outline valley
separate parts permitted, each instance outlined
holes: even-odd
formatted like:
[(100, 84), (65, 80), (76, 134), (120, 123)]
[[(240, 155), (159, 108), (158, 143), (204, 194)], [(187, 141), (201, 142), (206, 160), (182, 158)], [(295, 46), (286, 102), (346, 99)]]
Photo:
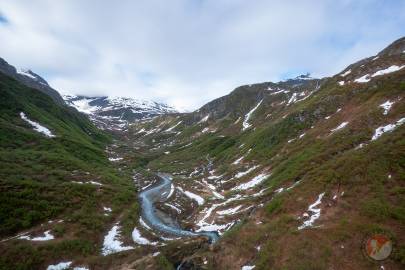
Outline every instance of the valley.
[[(64, 96), (65, 104), (61, 105), (52, 97), (13, 76), (0, 73), (0, 154), (0, 237), (0, 269), (93, 269), (255, 269), (402, 269), (405, 262), (404, 228), (405, 216), (405, 156), (405, 38), (401, 38), (376, 55), (352, 64), (334, 76), (318, 79), (304, 75), (277, 83), (267, 82), (240, 86), (227, 95), (211, 101), (194, 112), (181, 113), (164, 104), (142, 102), (125, 98)], [(373, 234), (388, 235), (395, 244), (392, 255), (387, 260), (375, 261), (365, 256), (363, 249), (363, 241)]]

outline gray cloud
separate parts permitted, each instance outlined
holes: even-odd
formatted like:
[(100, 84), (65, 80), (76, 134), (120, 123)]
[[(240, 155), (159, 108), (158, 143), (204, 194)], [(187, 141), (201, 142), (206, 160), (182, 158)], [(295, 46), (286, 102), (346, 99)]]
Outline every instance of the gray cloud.
[(54, 87), (64, 92), (94, 95), (121, 95), (163, 101), (178, 107), (194, 109), (212, 99), (228, 93), (238, 85), (271, 80), (275, 81), (307, 71), (317, 76), (333, 75), (355, 60), (374, 54), (390, 42), (404, 34), (405, 16), (405, 1), (352, 0), (334, 1), (300, 1), (286, 0), (282, 1), (202, 0), (170, 0), (127, 1), (63, 0), (55, 1), (3, 0), (0, 4), (0, 14), (8, 23), (0, 23), (0, 55), (16, 66), (28, 67), (45, 76)]

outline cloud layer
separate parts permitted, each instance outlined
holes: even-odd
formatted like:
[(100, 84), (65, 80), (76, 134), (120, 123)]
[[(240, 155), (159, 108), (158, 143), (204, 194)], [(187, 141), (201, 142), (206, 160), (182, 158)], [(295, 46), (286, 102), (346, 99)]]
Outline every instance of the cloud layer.
[(354, 61), (374, 54), (394, 40), (404, 35), (405, 15), (405, 1), (387, 0), (298, 1), (238, 0), (151, 0), (139, 1), (63, 0), (53, 1), (3, 0), (0, 4), (0, 56), (16, 66), (27, 67), (42, 75), (57, 89), (66, 93), (93, 95), (120, 95), (166, 102), (179, 108), (195, 109), (212, 99), (228, 93), (237, 85), (266, 81), (276, 81), (310, 71), (315, 77), (332, 75)]

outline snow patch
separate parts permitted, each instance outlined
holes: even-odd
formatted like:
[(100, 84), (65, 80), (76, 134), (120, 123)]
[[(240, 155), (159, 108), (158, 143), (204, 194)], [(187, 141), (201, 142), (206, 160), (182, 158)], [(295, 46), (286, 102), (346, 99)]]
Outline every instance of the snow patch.
[(251, 270), (255, 268), (255, 265), (244, 265), (246, 266), (242, 266), (241, 270)]
[(166, 199), (166, 200), (170, 198), (173, 194), (175, 190), (175, 188), (173, 184), (171, 184), (171, 188), (169, 193)]
[(28, 72), (30, 72), (30, 70), (26, 69), (17, 69), (17, 73), (23, 75), (32, 79), (37, 80), (37, 78)]
[(217, 211), (217, 214), (222, 215), (232, 215), (238, 212), (238, 211), (242, 206), (243, 205), (239, 205), (233, 208), (228, 209), (220, 211)]
[(189, 191), (186, 191), (181, 188), (182, 187), (177, 187), (177, 189), (181, 191), (183, 193), (188, 197), (193, 200), (195, 200), (198, 204), (199, 205), (203, 205), (205, 201), (202, 197)]
[(20, 115), (21, 119), (25, 121), (31, 125), (35, 131), (39, 132), (45, 135), (45, 136), (51, 138), (56, 136), (47, 128), (43, 126), (38, 123), (27, 118), (24, 112), (20, 112)]
[(240, 172), (235, 175), (236, 178), (240, 178), (248, 174), (253, 171), (260, 166), (256, 165), (243, 172)]
[(354, 80), (356, 82), (361, 83), (365, 83), (370, 81), (371, 77), (375, 77), (385, 75), (394, 72), (398, 71), (405, 67), (405, 65), (400, 66), (394, 65), (390, 66), (390, 67), (377, 71), (370, 76), (371, 75), (367, 74), (361, 77)]
[(146, 224), (146, 223), (142, 218), (141, 216), (139, 219), (139, 223), (145, 228), (149, 230), (152, 230), (152, 228)]
[(69, 268), (72, 263), (73, 262), (69, 261), (67, 262), (61, 262), (57, 264), (53, 265), (49, 265), (47, 268), (47, 270), (64, 270)]
[(178, 213), (180, 214), (181, 213), (181, 209), (180, 209), (177, 207), (171, 204), (167, 203), (165, 203), (165, 205), (173, 209)]
[(391, 132), (404, 123), (405, 123), (405, 118), (402, 118), (397, 121), (397, 122), (393, 124), (389, 124), (385, 126), (379, 127), (376, 129), (374, 134), (371, 140), (376, 140), (383, 134), (387, 132)]
[(124, 158), (120, 157), (114, 158), (110, 157), (109, 159), (108, 157), (109, 161), (114, 162), (122, 160)]
[(174, 129), (183, 122), (181, 121), (178, 122), (178, 123), (171, 127), (165, 130), (165, 132), (170, 132)]
[(405, 65), (400, 66), (394, 65), (393, 65), (389, 67), (388, 68), (377, 71), (373, 74), (370, 76), (373, 77), (379, 76), (383, 75), (398, 71), (405, 67)]
[(55, 239), (55, 238), (50, 232), (50, 230), (44, 232), (44, 236), (31, 238), (32, 237), (25, 235), (21, 235), (23, 236), (18, 237), (18, 239), (22, 239), (30, 241), (47, 241)]
[(340, 125), (330, 131), (333, 133), (337, 131), (346, 127), (348, 123), (349, 122), (344, 122), (340, 124)]
[(293, 94), (287, 103), (287, 105), (291, 105), (289, 104), (293, 103), (297, 101), (297, 93), (293, 93)]
[(198, 122), (199, 124), (202, 123), (206, 122), (209, 118), (209, 114), (207, 115)]
[(135, 243), (142, 245), (156, 245), (159, 243), (157, 242), (152, 242), (147, 239), (143, 237), (142, 236), (139, 230), (135, 227), (132, 233), (132, 238)]
[(104, 185), (100, 183), (95, 181), (90, 181), (86, 183), (99, 186), (103, 186)]
[(263, 98), (258, 104), (245, 115), (245, 118), (242, 124), (243, 126), (242, 131), (243, 131), (251, 127), (251, 124), (248, 122), (251, 116), (254, 112), (261, 104), (263, 100)]
[(245, 157), (247, 155), (251, 152), (252, 149), (249, 149), (245, 155), (239, 158), (232, 163), (234, 165), (238, 165)]
[(351, 69), (349, 69), (349, 70), (340, 75), (340, 76), (344, 77), (351, 73)]
[[(325, 193), (321, 193), (320, 195), (319, 193), (318, 199), (312, 204), (308, 207), (308, 212), (311, 212), (312, 214), (309, 218), (308, 220), (304, 221), (304, 222), (300, 227), (299, 225), (298, 230), (301, 230), (308, 227), (312, 227), (315, 221), (320, 218), (321, 213), (321, 209), (316, 207), (321, 204), (323, 196), (325, 195)], [(305, 214), (304, 212), (303, 217), (305, 217), (309, 216), (306, 212)]]
[(244, 156), (243, 156), (239, 158), (232, 163), (233, 165), (237, 165), (238, 164), (244, 159)]
[(354, 80), (355, 82), (360, 83), (365, 83), (370, 81), (370, 77), (369, 74), (367, 74), (363, 76)]
[(234, 190), (246, 190), (256, 186), (263, 182), (266, 179), (271, 175), (269, 174), (259, 174), (248, 182), (246, 183), (241, 184), (231, 189)]
[(120, 227), (117, 222), (108, 233), (105, 237), (104, 240), (101, 254), (104, 256), (122, 251), (134, 249), (134, 247), (130, 246), (123, 246), (123, 243), (119, 240), (120, 236)]
[(392, 102), (388, 100), (387, 101), (379, 105), (380, 108), (381, 106), (384, 110), (383, 115), (387, 115), (392, 106), (395, 102)]

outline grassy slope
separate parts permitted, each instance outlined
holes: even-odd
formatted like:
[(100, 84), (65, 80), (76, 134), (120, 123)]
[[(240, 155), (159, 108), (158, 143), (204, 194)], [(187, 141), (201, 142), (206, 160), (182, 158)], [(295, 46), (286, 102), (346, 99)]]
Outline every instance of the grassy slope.
[[(111, 139), (91, 124), (87, 118), (70, 108), (56, 105), (51, 98), (36, 90), (28, 88), (0, 73), (0, 237), (5, 238), (23, 230), (35, 228), (37, 224), (53, 219), (64, 219), (63, 223), (58, 224), (51, 228), (53, 232), (60, 240), (42, 244), (35, 244), (24, 241), (8, 241), (0, 244), (2, 255), (0, 261), (0, 269), (35, 269), (48, 260), (71, 254), (84, 255), (99, 254), (100, 236), (110, 225), (115, 216), (125, 207), (134, 202), (135, 191), (130, 180), (130, 174), (124, 171), (118, 172), (107, 159), (104, 149)], [(19, 112), (24, 112), (28, 118), (48, 127), (57, 137), (48, 139), (36, 131), (19, 117)], [(108, 217), (103, 215), (102, 204), (113, 208), (113, 215)], [(89, 184), (80, 185), (71, 181), (92, 181), (103, 183), (102, 187)], [(131, 210), (137, 210), (136, 202)]]
[[(403, 126), (375, 141), (369, 142), (377, 127), (393, 123), (405, 116), (405, 108), (402, 102), (405, 89), (404, 70), (377, 80), (369, 84), (340, 86), (332, 79), (310, 98), (282, 110), (273, 110), (270, 120), (264, 118), (267, 108), (255, 113), (256, 130), (239, 133), (240, 126), (235, 127), (228, 121), (206, 124), (220, 128), (218, 133), (203, 134), (190, 140), (191, 135), (204, 127), (179, 127), (182, 132), (175, 138), (182, 144), (164, 148), (171, 151), (148, 164), (151, 169), (171, 172), (188, 170), (206, 162), (205, 158), (208, 154), (214, 161), (218, 174), (229, 173), (229, 164), (252, 147), (251, 153), (244, 160), (272, 167), (272, 175), (264, 184), (270, 187), (267, 197), (270, 201), (275, 189), (291, 185), (294, 181), (303, 180), (297, 189), (284, 193), (268, 203), (244, 224), (231, 231), (219, 243), (219, 247), (215, 251), (201, 254), (212, 258), (212, 268), (217, 269), (236, 269), (245, 262), (250, 262), (260, 269), (324, 269), (338, 264), (348, 269), (368, 269), (376, 265), (364, 257), (361, 251), (361, 243), (368, 233), (382, 231), (392, 236), (397, 245), (393, 256), (386, 263), (396, 269), (404, 262), (403, 230), (405, 222), (404, 175), (405, 130)], [(320, 222), (324, 226), (319, 229), (296, 231), (300, 222), (296, 220), (316, 198), (322, 192), (326, 192), (325, 201), (332, 205), (324, 211), (325, 215)], [(389, 99), (397, 101), (387, 116), (383, 115), (379, 105)], [(330, 135), (330, 131), (344, 121), (350, 122), (345, 129)], [(336, 203), (331, 199), (337, 190), (345, 190), (345, 195)], [(289, 139), (296, 138), (305, 131), (305, 136), (298, 141), (287, 143)], [(256, 226), (253, 219), (263, 219), (264, 225)], [(365, 148), (354, 150), (361, 143), (369, 143)], [(188, 141), (194, 142), (190, 147), (182, 148)], [(260, 244), (262, 248), (259, 253), (254, 247)], [(179, 121), (175, 118), (167, 127)], [(158, 141), (161, 134), (152, 138)], [(338, 108), (343, 110), (335, 114)], [(324, 118), (331, 115), (330, 120)]]

